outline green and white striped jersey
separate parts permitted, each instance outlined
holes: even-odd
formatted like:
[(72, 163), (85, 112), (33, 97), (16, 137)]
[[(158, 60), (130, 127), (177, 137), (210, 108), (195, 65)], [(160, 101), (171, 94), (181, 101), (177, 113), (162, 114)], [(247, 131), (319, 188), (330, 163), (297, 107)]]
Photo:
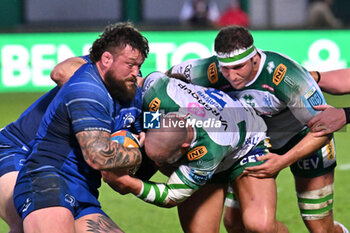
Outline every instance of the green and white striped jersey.
[(277, 149), (283, 146), (294, 136), (306, 127), (306, 123), (317, 113), (312, 107), (313, 106), (326, 103), (322, 93), (317, 84), (311, 76), (308, 71), (291, 59), (279, 53), (257, 50), (261, 57), (261, 61), (259, 69), (253, 80), (240, 90), (234, 90), (223, 76), (219, 69), (218, 62), (215, 56), (204, 59), (193, 59), (184, 62), (171, 68), (169, 73), (182, 73), (192, 83), (203, 86), (217, 88), (237, 97), (240, 101), (251, 105), (256, 111), (264, 119), (268, 129), (267, 134), (273, 149)]
[(245, 106), (238, 100), (229, 96), (223, 92), (212, 88), (208, 88), (186, 83), (177, 79), (171, 78), (159, 72), (154, 72), (145, 79), (143, 86), (143, 111), (159, 111), (166, 115), (174, 115), (185, 116), (186, 122), (194, 128), (194, 137), (189, 150), (177, 169), (170, 178), (168, 184), (170, 188), (175, 185), (184, 184), (186, 191), (179, 191), (179, 189), (171, 188), (167, 191), (170, 199), (178, 202), (183, 200), (187, 197), (186, 192), (192, 193), (202, 185), (215, 173), (227, 170), (236, 162), (250, 151), (259, 143), (265, 139), (266, 126), (262, 118), (258, 116), (250, 106)]

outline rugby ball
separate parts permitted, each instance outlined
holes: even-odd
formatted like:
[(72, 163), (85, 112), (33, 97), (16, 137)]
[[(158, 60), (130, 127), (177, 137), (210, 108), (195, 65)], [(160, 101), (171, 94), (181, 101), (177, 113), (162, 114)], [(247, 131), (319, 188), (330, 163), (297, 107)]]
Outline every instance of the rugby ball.
[(139, 142), (137, 138), (130, 132), (126, 130), (120, 130), (111, 134), (111, 140), (116, 142), (122, 145), (127, 148), (139, 148)]

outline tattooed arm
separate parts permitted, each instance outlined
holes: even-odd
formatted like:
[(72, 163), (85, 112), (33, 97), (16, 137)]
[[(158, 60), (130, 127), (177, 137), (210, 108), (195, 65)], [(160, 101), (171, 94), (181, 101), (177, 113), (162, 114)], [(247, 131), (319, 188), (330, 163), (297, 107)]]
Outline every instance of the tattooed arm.
[(81, 131), (76, 134), (77, 139), (83, 154), (85, 161), (93, 168), (97, 170), (109, 170), (111, 171), (117, 169), (133, 169), (140, 166), (142, 156), (140, 150), (136, 148), (128, 148), (124, 147), (117, 142), (111, 141), (109, 133), (104, 131)]

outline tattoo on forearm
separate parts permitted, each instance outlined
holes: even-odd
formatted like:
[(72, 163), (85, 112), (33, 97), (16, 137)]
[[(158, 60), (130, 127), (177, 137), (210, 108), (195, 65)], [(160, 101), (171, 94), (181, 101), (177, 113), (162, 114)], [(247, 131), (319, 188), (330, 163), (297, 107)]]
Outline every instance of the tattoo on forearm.
[(97, 233), (114, 232), (122, 232), (122, 230), (109, 218), (103, 215), (102, 215), (95, 219), (90, 219), (86, 220), (87, 228), (89, 229), (86, 231), (91, 232)]
[(110, 134), (106, 132), (102, 131), (82, 131), (77, 134), (77, 138), (81, 148), (85, 160), (98, 165), (103, 169), (108, 170), (116, 168), (125, 169), (136, 167), (140, 165), (141, 161), (141, 153), (139, 149), (133, 148), (126, 148), (116, 142), (110, 140)]

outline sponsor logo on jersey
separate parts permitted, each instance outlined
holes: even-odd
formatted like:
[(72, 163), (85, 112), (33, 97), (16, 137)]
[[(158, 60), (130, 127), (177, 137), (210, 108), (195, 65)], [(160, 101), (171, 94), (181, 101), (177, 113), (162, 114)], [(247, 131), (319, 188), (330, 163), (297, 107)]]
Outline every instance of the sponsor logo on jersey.
[(24, 164), (26, 160), (24, 159), (20, 159), (18, 163), (19, 166), (24, 166)]
[(136, 122), (135, 121), (135, 116), (131, 114), (133, 113), (128, 112), (130, 113), (126, 113), (123, 117), (122, 120), (123, 118), (123, 128), (126, 128), (131, 127), (132, 123)]
[(215, 62), (214, 62), (210, 64), (208, 68), (207, 75), (210, 82), (210, 83), (215, 84), (218, 80), (218, 74), (217, 67)]
[(268, 137), (266, 137), (264, 141), (264, 146), (268, 148), (272, 148), (272, 146), (270, 142), (270, 138)]
[(255, 103), (254, 98), (252, 95), (247, 94), (242, 97), (245, 102), (246, 103), (250, 105), (251, 107), (255, 107)]
[(192, 102), (188, 104), (188, 112), (189, 112), (197, 116), (201, 117), (205, 117), (206, 113), (202, 106), (200, 104), (193, 102)]
[(184, 69), (184, 72), (183, 73), (187, 80), (191, 80), (191, 76), (190, 72), (191, 74), (192, 64), (187, 65)]
[(284, 77), (286, 73), (287, 69), (287, 67), (285, 65), (281, 64), (279, 64), (275, 70), (273, 76), (273, 82), (276, 86), (280, 84), (280, 83)]
[(211, 178), (213, 174), (213, 171), (199, 171), (192, 168), (191, 169), (189, 173), (189, 177), (197, 184), (204, 184), (207, 180)]
[(32, 203), (32, 201), (29, 197), (28, 199), (27, 197), (26, 202), (22, 207), (22, 213), (26, 212)]
[(267, 107), (269, 107), (269, 108), (273, 107), (273, 105), (271, 99), (269, 95), (264, 95), (263, 100), (263, 101), (265, 105), (265, 110), (267, 110), (266, 106)]
[(300, 169), (305, 170), (311, 170), (315, 169), (319, 167), (320, 159), (317, 155), (318, 154), (313, 154), (311, 157), (302, 159), (297, 161), (297, 164)]
[(241, 159), (240, 164), (242, 166), (246, 164), (252, 163), (259, 162), (258, 157), (265, 155), (265, 153), (264, 149), (257, 148), (255, 149), (254, 149), (246, 155)]
[(215, 116), (218, 117), (221, 124), (224, 128), (225, 132), (228, 126), (228, 123), (223, 117), (220, 112), (222, 111), (226, 103), (225, 101), (224, 101), (217, 97), (224, 95), (219, 90), (213, 89), (212, 88), (206, 89), (204, 93), (200, 91), (197, 93), (190, 88), (190, 87), (185, 84), (181, 83), (177, 83), (178, 87), (180, 87), (180, 89), (184, 91), (196, 100), (199, 104), (203, 106), (204, 110), (210, 112)]
[(143, 86), (143, 92), (147, 91), (153, 84), (154, 80), (153, 79), (149, 80), (150, 79), (145, 79), (145, 82)]
[(75, 197), (69, 194), (65, 194), (65, 201), (68, 202), (73, 208), (75, 205)]
[(315, 87), (313, 87), (309, 89), (304, 96), (305, 98), (311, 106), (314, 106), (321, 105), (323, 102), (321, 95), (317, 90)]
[(269, 90), (270, 92), (274, 92), (274, 88), (267, 84), (262, 84), (262, 88)]
[(295, 82), (288, 76), (286, 76), (284, 80), (285, 84), (286, 82), (288, 86), (289, 85), (292, 89), (295, 85)]
[(149, 107), (149, 111), (154, 112), (155, 112), (159, 109), (161, 102), (159, 98), (156, 97), (150, 102)]
[(270, 75), (272, 73), (275, 67), (275, 65), (273, 61), (270, 61), (269, 63), (268, 61), (267, 70), (269, 73)]
[(328, 144), (326, 145), (327, 151), (327, 156), (328, 160), (331, 160), (335, 158), (334, 148), (333, 144), (333, 140)]
[(190, 161), (196, 160), (204, 156), (207, 152), (207, 150), (205, 146), (200, 146), (198, 147), (197, 147), (193, 149), (187, 153), (187, 156)]

